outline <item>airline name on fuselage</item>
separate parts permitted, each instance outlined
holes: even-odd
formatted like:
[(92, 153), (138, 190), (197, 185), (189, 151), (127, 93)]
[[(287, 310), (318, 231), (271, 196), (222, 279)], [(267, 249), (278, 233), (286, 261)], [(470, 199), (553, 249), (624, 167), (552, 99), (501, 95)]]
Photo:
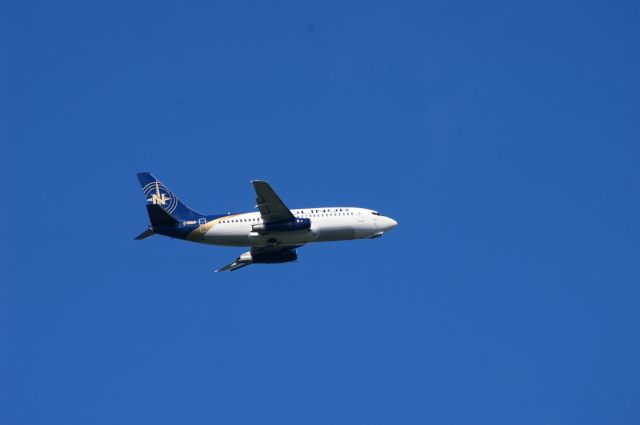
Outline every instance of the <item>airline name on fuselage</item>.
[[(327, 213), (350, 212), (350, 208), (318, 208), (320, 209), (297, 210), (292, 210), (292, 214), (312, 214)], [(197, 223), (194, 219), (189, 221), (183, 221), (182, 224), (186, 226), (187, 225), (193, 225)]]
[(344, 212), (348, 212), (351, 210), (348, 208), (322, 208), (320, 209), (298, 210), (293, 210), (291, 211), (295, 214), (307, 214), (328, 213)]

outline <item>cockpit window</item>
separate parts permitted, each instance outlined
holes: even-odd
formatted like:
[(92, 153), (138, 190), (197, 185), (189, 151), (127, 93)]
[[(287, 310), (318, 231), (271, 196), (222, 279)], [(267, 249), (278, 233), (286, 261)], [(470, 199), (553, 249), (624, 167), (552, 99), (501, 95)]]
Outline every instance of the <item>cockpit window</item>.
[(382, 215), (378, 212), (374, 211), (372, 211), (372, 214), (377, 216), (381, 216)]

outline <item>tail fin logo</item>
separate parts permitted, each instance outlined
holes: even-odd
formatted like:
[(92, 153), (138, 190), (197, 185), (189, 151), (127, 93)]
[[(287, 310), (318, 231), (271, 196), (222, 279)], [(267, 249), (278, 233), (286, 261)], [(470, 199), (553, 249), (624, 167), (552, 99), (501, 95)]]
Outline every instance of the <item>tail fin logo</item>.
[(161, 183), (158, 180), (151, 182), (144, 186), (143, 190), (148, 203), (162, 206), (167, 212), (172, 213), (176, 209), (178, 202), (177, 198)]
[(166, 198), (166, 196), (164, 193), (160, 195), (154, 194), (152, 194), (151, 198), (148, 199), (148, 201), (154, 204), (156, 204), (165, 205), (167, 201), (171, 199), (172, 198)]

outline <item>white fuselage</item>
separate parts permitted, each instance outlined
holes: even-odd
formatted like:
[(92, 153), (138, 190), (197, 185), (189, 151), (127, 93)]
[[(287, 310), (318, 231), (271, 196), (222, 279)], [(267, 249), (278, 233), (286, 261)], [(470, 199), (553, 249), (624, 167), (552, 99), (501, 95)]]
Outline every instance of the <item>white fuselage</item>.
[(291, 211), (296, 218), (307, 218), (311, 220), (311, 228), (304, 230), (262, 233), (255, 230), (254, 226), (262, 224), (262, 220), (259, 212), (232, 214), (203, 223), (189, 235), (188, 239), (197, 242), (218, 245), (259, 247), (273, 245), (301, 245), (314, 242), (360, 239), (377, 237), (394, 228), (397, 224), (394, 220), (369, 209), (345, 207), (293, 209)]

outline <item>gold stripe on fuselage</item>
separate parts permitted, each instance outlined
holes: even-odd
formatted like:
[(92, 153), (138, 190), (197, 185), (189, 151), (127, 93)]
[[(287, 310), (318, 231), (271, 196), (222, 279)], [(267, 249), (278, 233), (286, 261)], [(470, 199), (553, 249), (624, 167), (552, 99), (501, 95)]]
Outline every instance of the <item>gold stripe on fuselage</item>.
[(204, 224), (199, 226), (188, 235), (187, 240), (197, 242), (203, 241), (205, 233), (213, 227), (218, 224), (223, 220), (225, 220), (242, 215), (244, 214), (233, 214), (235, 215), (230, 215), (218, 218), (210, 221)]

